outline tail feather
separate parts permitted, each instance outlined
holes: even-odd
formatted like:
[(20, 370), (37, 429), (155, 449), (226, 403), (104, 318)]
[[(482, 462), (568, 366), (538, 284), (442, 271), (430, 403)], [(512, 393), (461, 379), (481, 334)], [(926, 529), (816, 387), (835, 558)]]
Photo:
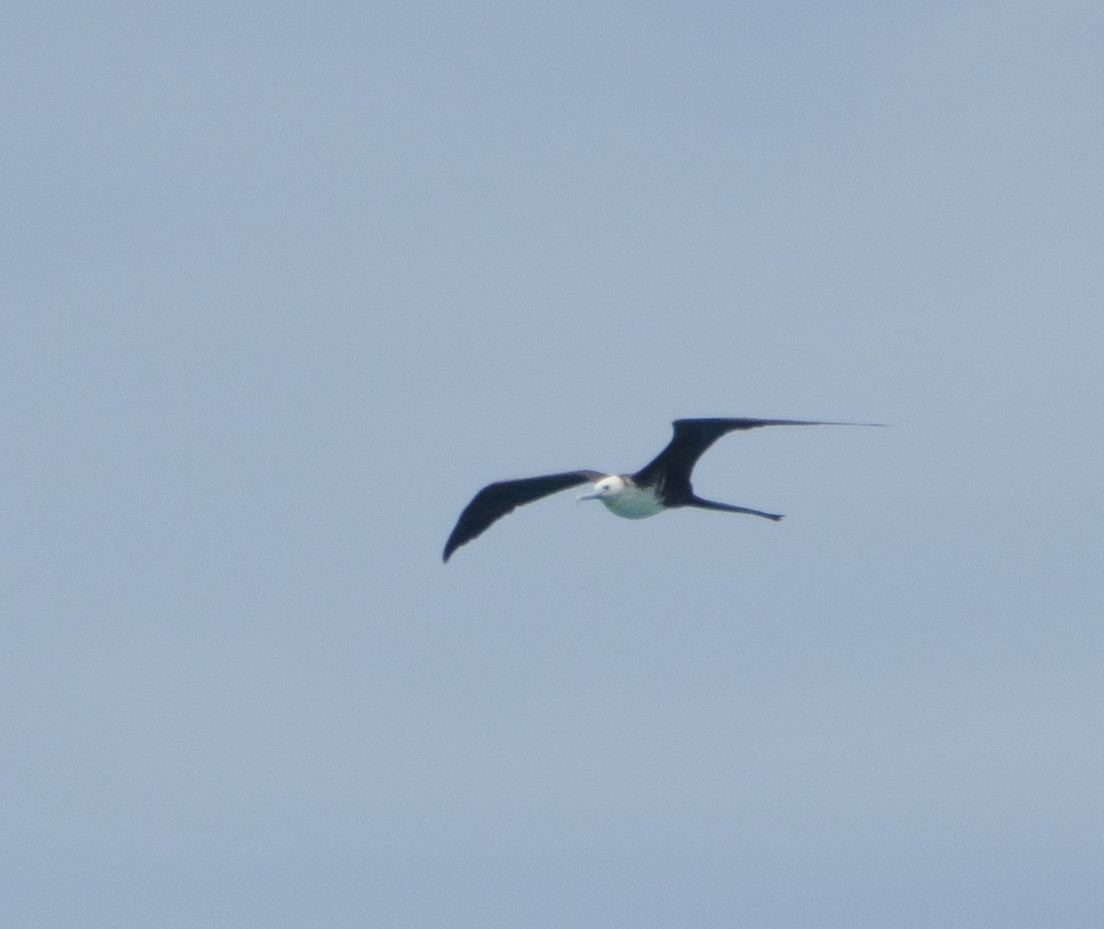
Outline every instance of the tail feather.
[(774, 514), (749, 508), (706, 500), (695, 495), (691, 495), (684, 505), (693, 506), (698, 508), (740, 513), (757, 516), (776, 521), (783, 519), (783, 514)]

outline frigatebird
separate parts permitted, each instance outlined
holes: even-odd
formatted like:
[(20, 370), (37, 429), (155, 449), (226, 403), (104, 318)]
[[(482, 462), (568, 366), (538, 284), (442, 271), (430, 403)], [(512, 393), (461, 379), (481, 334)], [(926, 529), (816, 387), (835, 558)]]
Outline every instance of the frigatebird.
[(668, 509), (686, 506), (752, 515), (778, 521), (783, 515), (702, 499), (693, 492), (690, 475), (698, 459), (718, 439), (729, 432), (768, 426), (852, 425), (874, 426), (882, 424), (739, 418), (676, 419), (673, 423), (674, 434), (668, 445), (650, 462), (637, 472), (630, 474), (608, 474), (586, 469), (491, 483), (478, 492), (462, 512), (444, 548), (443, 559), (446, 563), (456, 549), (480, 535), (493, 523), (518, 507), (559, 491), (593, 481), (593, 490), (578, 496), (579, 500), (599, 499), (613, 514), (630, 519), (646, 518)]

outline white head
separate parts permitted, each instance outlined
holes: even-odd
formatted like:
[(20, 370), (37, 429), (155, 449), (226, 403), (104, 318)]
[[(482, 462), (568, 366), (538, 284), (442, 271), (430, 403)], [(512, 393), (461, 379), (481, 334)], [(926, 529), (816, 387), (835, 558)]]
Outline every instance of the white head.
[(615, 497), (624, 492), (626, 484), (623, 478), (617, 475), (609, 475), (595, 482), (592, 491), (579, 495), (578, 500), (601, 499)]

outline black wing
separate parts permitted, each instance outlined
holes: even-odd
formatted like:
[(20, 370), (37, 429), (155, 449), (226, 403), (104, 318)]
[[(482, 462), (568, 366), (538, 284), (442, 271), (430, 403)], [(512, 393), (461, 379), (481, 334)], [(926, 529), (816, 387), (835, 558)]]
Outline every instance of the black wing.
[(599, 479), (604, 476), (601, 472), (586, 470), (575, 471), (493, 483), (480, 490), (463, 511), (444, 548), (443, 559), (446, 563), (452, 553), (459, 547), (480, 535), (494, 522), (511, 512), (517, 507), (565, 489)]
[(657, 483), (666, 484), (668, 493), (683, 490), (688, 493), (690, 473), (700, 456), (720, 437), (732, 431), (745, 430), (766, 426), (793, 425), (874, 425), (832, 422), (739, 418), (707, 418), (703, 419), (680, 419), (673, 422), (674, 435), (670, 443), (649, 463), (632, 477), (637, 484), (652, 485)]

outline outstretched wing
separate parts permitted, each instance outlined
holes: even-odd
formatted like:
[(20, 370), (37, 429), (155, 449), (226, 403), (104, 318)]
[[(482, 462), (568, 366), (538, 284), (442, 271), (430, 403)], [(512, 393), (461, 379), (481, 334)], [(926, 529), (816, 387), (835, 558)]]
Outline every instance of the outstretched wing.
[(579, 470), (529, 478), (492, 483), (478, 492), (463, 511), (444, 548), (443, 559), (446, 563), (452, 553), (459, 547), (480, 535), (494, 522), (511, 512), (517, 507), (565, 489), (599, 479), (604, 476), (600, 471)]
[(770, 419), (732, 418), (705, 418), (701, 419), (680, 419), (673, 422), (674, 436), (666, 447), (649, 463), (632, 477), (635, 483), (649, 485), (656, 483), (661, 476), (679, 482), (685, 480), (688, 492), (689, 476), (698, 459), (718, 438), (732, 431), (745, 430), (766, 426), (851, 425), (874, 425), (868, 424)]

